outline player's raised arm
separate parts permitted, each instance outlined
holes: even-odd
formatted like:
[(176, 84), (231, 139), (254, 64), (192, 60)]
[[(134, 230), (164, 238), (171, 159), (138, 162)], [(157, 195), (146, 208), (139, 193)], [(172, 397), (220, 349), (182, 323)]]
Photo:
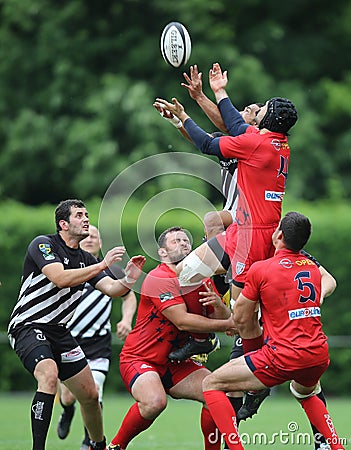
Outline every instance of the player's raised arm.
[(181, 86), (185, 87), (188, 91), (191, 98), (195, 100), (207, 116), (216, 127), (222, 131), (226, 132), (227, 130), (219, 110), (216, 104), (205, 95), (202, 89), (202, 73), (198, 71), (198, 67), (198, 65), (190, 66), (190, 76), (184, 72), (183, 75), (187, 83), (181, 83)]

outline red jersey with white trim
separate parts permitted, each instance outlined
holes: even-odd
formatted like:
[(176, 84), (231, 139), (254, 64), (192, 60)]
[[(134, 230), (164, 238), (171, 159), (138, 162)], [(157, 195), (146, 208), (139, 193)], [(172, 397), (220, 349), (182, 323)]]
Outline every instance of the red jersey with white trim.
[(249, 270), (242, 294), (249, 300), (260, 302), (265, 345), (269, 347), (275, 362), (283, 368), (294, 369), (310, 367), (329, 361), (327, 339), (323, 332), (320, 316), (321, 275), (316, 263), (301, 253), (284, 249), (277, 251), (272, 258), (254, 263)]
[(284, 195), (290, 157), (290, 150), (286, 136), (279, 133), (270, 132), (262, 133), (256, 127), (250, 126), (245, 133), (238, 136), (221, 136), (219, 143), (221, 153), (225, 158), (238, 158), (238, 174), (239, 202), (236, 215), (236, 222), (240, 225), (265, 225), (278, 223), (281, 217), (282, 201)]
[(200, 285), (194, 289), (194, 287), (181, 288), (177, 277), (175, 273), (167, 264), (161, 263), (154, 269), (148, 273), (142, 285), (141, 294), (135, 326), (127, 337), (120, 354), (120, 361), (124, 362), (132, 360), (141, 360), (160, 365), (168, 364), (168, 354), (175, 349), (181, 347), (185, 343), (189, 336), (189, 332), (182, 332), (162, 314), (162, 311), (174, 305), (186, 303), (188, 311), (197, 314), (209, 315), (214, 308), (204, 308), (199, 302), (199, 292), (204, 291), (204, 287)]

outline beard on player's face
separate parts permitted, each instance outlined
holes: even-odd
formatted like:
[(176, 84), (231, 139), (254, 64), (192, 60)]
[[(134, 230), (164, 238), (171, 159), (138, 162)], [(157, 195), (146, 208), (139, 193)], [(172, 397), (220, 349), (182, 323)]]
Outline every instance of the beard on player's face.
[(189, 249), (184, 249), (177, 249), (172, 251), (168, 250), (168, 258), (171, 263), (176, 264), (180, 262), (189, 254), (191, 250)]

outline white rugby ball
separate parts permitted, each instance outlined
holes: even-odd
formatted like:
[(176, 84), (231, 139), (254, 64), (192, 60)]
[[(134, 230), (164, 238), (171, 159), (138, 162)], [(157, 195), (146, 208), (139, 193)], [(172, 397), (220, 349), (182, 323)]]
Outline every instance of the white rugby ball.
[(162, 56), (167, 63), (174, 67), (179, 67), (186, 64), (189, 59), (191, 52), (191, 40), (188, 32), (186, 28), (181, 23), (177, 22), (170, 22), (163, 30), (161, 36), (161, 40), (160, 44)]

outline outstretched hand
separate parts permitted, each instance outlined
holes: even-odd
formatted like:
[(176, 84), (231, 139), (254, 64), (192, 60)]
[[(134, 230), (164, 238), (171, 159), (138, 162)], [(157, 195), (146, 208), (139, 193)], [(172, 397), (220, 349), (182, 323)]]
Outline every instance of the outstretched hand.
[(103, 260), (107, 268), (108, 267), (109, 267), (115, 263), (121, 261), (122, 257), (124, 254), (126, 250), (124, 246), (118, 246), (108, 251), (105, 256)]
[(145, 256), (139, 255), (132, 257), (127, 264), (125, 270), (126, 277), (125, 277), (127, 282), (130, 283), (135, 282), (140, 276), (142, 272), (142, 269), (146, 261), (146, 260)]
[(198, 67), (199, 66), (195, 65), (194, 66), (190, 66), (190, 78), (187, 73), (184, 72), (183, 75), (187, 83), (181, 83), (181, 86), (185, 87), (188, 91), (191, 98), (195, 100), (203, 94), (202, 89), (202, 73), (198, 71)]
[(214, 63), (212, 67), (209, 72), (209, 80), (210, 86), (212, 90), (215, 94), (222, 90), (225, 90), (228, 80), (227, 75), (227, 71), (222, 72), (222, 71), (221, 67), (219, 63)]
[(155, 103), (161, 104), (163, 108), (170, 112), (172, 114), (177, 117), (183, 122), (188, 116), (185, 112), (185, 110), (182, 104), (180, 104), (176, 98), (172, 98), (172, 103), (171, 103), (166, 100), (159, 98), (157, 98)]

